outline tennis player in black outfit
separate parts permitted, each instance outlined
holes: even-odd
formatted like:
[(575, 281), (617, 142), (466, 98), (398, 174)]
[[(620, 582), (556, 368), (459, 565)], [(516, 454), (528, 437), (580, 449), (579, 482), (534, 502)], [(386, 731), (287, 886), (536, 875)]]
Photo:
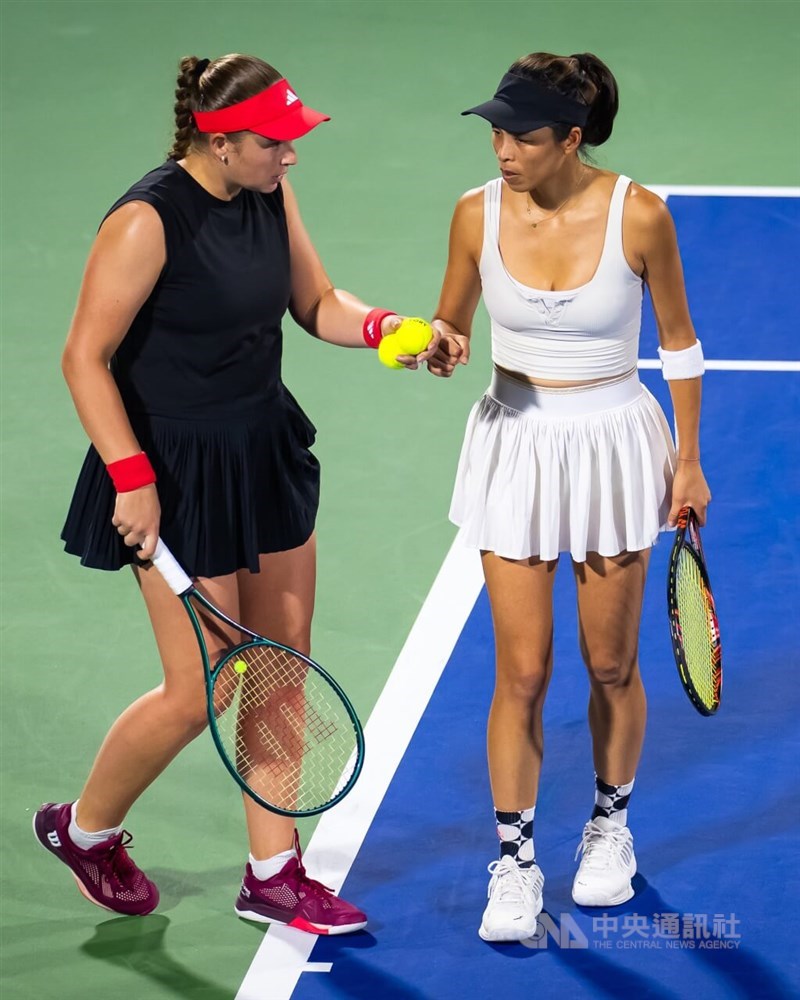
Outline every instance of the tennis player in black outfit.
[[(149, 562), (159, 534), (213, 602), (268, 637), (308, 654), (315, 588), (315, 519), (319, 497), (319, 465), (310, 451), (316, 430), (281, 381), (282, 321), (288, 309), (298, 324), (319, 339), (346, 347), (374, 346), (401, 321), (390, 311), (371, 308), (332, 285), (306, 231), (285, 175), (296, 160), (294, 141), (328, 118), (304, 105), (279, 71), (255, 57), (230, 54), (213, 61), (183, 58), (176, 93), (176, 139), (167, 161), (134, 185), (107, 213), (93, 246), (63, 357), (63, 369), (81, 421), (91, 441), (62, 534), (66, 548), (89, 566), (113, 571), (130, 564), (148, 609), (163, 664), (164, 682), (135, 702), (113, 723), (77, 802), (45, 805), (35, 814), (35, 833), (42, 844), (68, 865), (86, 898), (117, 913), (144, 914), (158, 906), (158, 889), (130, 859), (123, 821), (133, 803), (166, 766), (206, 725), (205, 691), (195, 638), (182, 606)], [(250, 919), (282, 922), (315, 933), (344, 933), (364, 927), (366, 915), (306, 875), (293, 820), (267, 812), (244, 796), (251, 852), (235, 911)], [(209, 653), (224, 646), (224, 638), (208, 634)], [(407, 360), (410, 368), (433, 354), (436, 339), (426, 353)]]

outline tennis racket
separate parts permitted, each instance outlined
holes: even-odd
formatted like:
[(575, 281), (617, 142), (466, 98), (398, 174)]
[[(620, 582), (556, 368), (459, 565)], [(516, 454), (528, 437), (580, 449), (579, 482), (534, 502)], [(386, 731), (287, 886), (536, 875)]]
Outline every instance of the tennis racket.
[(679, 511), (676, 536), (670, 556), (667, 593), (668, 611), (673, 650), (681, 682), (691, 702), (698, 712), (705, 716), (715, 713), (720, 703), (722, 680), (722, 652), (719, 625), (702, 547), (698, 523), (694, 510), (686, 505)]
[[(207, 710), (212, 738), (225, 765), (242, 790), (263, 807), (281, 815), (297, 817), (315, 815), (335, 805), (351, 790), (361, 771), (364, 753), (363, 730), (352, 706), (340, 686), (322, 667), (301, 653), (258, 634), (227, 616), (201, 593), (160, 539), (151, 561), (186, 608), (199, 644), (207, 689)], [(224, 634), (227, 645), (212, 666), (200, 618), (215, 635)], [(233, 643), (228, 635), (231, 628), (243, 639)], [(218, 626), (220, 622), (229, 627), (223, 634)]]

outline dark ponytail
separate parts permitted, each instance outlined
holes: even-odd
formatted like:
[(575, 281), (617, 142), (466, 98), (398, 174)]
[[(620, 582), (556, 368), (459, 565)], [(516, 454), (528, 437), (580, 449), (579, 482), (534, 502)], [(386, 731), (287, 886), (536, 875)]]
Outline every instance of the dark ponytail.
[[(544, 84), (564, 95), (590, 106), (589, 117), (583, 129), (581, 146), (597, 146), (607, 141), (612, 132), (614, 119), (618, 109), (618, 90), (616, 80), (607, 66), (596, 56), (590, 53), (582, 53), (569, 56), (561, 56), (542, 52), (530, 54), (519, 59), (509, 68), (509, 72)], [(553, 125), (554, 136), (561, 142), (568, 136), (571, 125)]]
[[(193, 56), (183, 57), (180, 61), (175, 93), (175, 137), (167, 159), (178, 160), (184, 158), (192, 148), (199, 145), (201, 136), (196, 127), (192, 112), (202, 110), (217, 110), (243, 101), (264, 90), (282, 78), (282, 74), (269, 64), (254, 56), (230, 54), (211, 61)], [(235, 142), (240, 133), (232, 133), (231, 137)]]
[(590, 103), (589, 119), (583, 129), (583, 143), (592, 146), (598, 146), (607, 141), (612, 132), (614, 120), (618, 110), (618, 90), (616, 81), (608, 66), (592, 53), (582, 53), (569, 57), (577, 61), (579, 70), (583, 75), (595, 88), (595, 94)]

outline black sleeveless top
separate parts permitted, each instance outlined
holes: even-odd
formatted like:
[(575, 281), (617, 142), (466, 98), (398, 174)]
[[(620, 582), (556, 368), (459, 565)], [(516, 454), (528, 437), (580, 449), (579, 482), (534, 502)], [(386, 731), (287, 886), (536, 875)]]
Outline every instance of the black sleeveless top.
[[(144, 201), (157, 209), (165, 230), (166, 265), (112, 360), (111, 367), (136, 437), (155, 468), (161, 511), (161, 536), (190, 575), (212, 577), (246, 568), (257, 573), (261, 554), (288, 550), (303, 544), (313, 533), (319, 498), (319, 464), (310, 450), (316, 433), (313, 425), (281, 381), (282, 320), (290, 301), (290, 254), (282, 189), (266, 194), (243, 190), (229, 203), (213, 197), (178, 164), (171, 160), (149, 173), (116, 202), (108, 214), (130, 201)], [(68, 552), (79, 555), (85, 565), (114, 570), (137, 559), (133, 550), (125, 546), (111, 522), (117, 497), (98, 452), (90, 446), (77, 483), (62, 534)]]
[(127, 202), (142, 201), (154, 206), (164, 225), (167, 262), (152, 293), (138, 313), (112, 361), (112, 369), (127, 410), (165, 416), (212, 417), (251, 411), (275, 394), (280, 378), (282, 347), (281, 320), (288, 307), (290, 295), (289, 245), (282, 190), (267, 194), (243, 190), (229, 202), (214, 197), (175, 161), (169, 161), (146, 175), (113, 205), (108, 215)]

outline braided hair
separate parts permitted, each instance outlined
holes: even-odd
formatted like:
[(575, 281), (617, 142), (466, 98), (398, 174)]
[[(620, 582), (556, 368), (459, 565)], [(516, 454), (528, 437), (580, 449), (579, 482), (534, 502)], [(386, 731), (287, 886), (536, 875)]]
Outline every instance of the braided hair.
[(192, 112), (203, 110), (217, 110), (243, 101), (264, 90), (282, 78), (282, 74), (269, 64), (253, 56), (237, 54), (228, 54), (212, 61), (194, 56), (185, 56), (180, 60), (175, 92), (175, 133), (172, 147), (167, 155), (168, 159), (181, 160), (203, 140), (195, 124)]

